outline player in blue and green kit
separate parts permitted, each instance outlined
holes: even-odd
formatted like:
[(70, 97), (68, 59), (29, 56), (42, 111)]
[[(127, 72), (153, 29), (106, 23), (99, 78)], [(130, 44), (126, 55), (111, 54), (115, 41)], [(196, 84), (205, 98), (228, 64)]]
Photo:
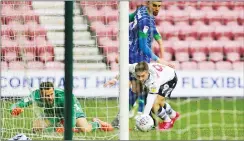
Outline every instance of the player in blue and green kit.
[[(143, 61), (148, 63), (152, 60), (162, 64), (168, 65), (173, 67), (173, 66), (162, 59), (155, 55), (151, 48), (152, 42), (154, 38), (158, 43), (160, 47), (160, 57), (163, 58), (164, 49), (163, 48), (163, 42), (160, 34), (157, 30), (155, 23), (155, 19), (154, 16), (157, 16), (161, 7), (162, 2), (160, 1), (151, 1), (153, 2), (148, 1), (146, 5), (144, 7), (143, 5), (137, 8), (137, 10), (133, 13), (129, 15), (129, 23), (130, 21), (129, 30), (129, 62), (130, 64), (137, 63)], [(138, 94), (139, 96), (139, 112), (142, 112), (144, 107), (144, 99), (141, 93), (142, 91), (142, 85), (134, 78), (130, 76), (130, 82), (131, 88), (129, 92), (129, 109), (130, 111), (136, 101)], [(112, 123), (113, 126), (117, 127), (119, 121), (117, 117)]]
[[(172, 67), (174, 67), (173, 66), (157, 56), (156, 56), (151, 48), (153, 39), (155, 39), (158, 43), (160, 47), (160, 57), (163, 58), (164, 50), (163, 46), (163, 42), (160, 34), (157, 29), (155, 24), (155, 20), (154, 16), (157, 16), (161, 8), (162, 1), (151, 1), (153, 2), (148, 1), (146, 6), (141, 6), (133, 13), (129, 15), (129, 20), (131, 23), (129, 27), (129, 62), (130, 64), (137, 63), (143, 61), (148, 63), (152, 60), (162, 64), (168, 65)], [(130, 110), (134, 104), (137, 98), (137, 95), (139, 95), (139, 105), (138, 112), (142, 113), (144, 106), (144, 102), (142, 94), (139, 94), (143, 91), (140, 82), (136, 82), (136, 79), (130, 76), (130, 82), (132, 85), (132, 90), (130, 90), (129, 94), (130, 100), (129, 102), (130, 106)]]
[[(46, 131), (48, 132), (56, 130), (56, 132), (62, 132), (64, 131), (63, 127), (64, 123), (64, 98), (65, 94), (63, 90), (54, 88), (53, 83), (49, 82), (43, 82), (40, 84), (40, 88), (34, 91), (28, 96), (22, 99), (16, 103), (11, 106), (11, 110), (10, 110), (12, 115), (15, 116), (19, 115), (20, 113), (24, 111), (23, 108), (27, 107), (35, 103), (38, 107), (44, 108), (44, 115), (38, 119), (34, 120), (33, 123), (33, 130), (34, 132), (41, 131)], [(72, 124), (73, 124), (73, 130), (77, 132), (89, 132), (94, 130), (99, 129), (106, 131), (111, 131), (114, 129), (113, 128), (110, 124), (100, 120), (101, 119), (95, 118), (94, 117), (93, 122), (88, 122), (77, 98), (72, 94), (73, 95), (74, 109)]]

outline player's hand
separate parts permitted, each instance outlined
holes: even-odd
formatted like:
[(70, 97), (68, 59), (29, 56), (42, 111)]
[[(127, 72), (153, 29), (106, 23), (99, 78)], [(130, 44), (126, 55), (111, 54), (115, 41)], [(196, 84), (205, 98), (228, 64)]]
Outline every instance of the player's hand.
[(13, 116), (17, 116), (24, 111), (22, 108), (18, 108), (18, 107), (14, 109), (13, 109), (11, 113)]
[(161, 64), (166, 65), (172, 68), (174, 68), (176, 67), (172, 64), (168, 62), (163, 59), (158, 59), (157, 62)]
[(107, 81), (104, 85), (104, 87), (111, 86), (109, 87), (114, 86), (117, 82), (117, 80), (115, 79), (114, 79)]

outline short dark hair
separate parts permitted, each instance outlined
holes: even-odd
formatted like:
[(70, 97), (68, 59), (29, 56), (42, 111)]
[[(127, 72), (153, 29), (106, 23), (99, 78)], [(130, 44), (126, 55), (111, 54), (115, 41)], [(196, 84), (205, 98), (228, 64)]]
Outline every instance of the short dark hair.
[(149, 69), (148, 64), (145, 62), (139, 62), (135, 67), (135, 72), (139, 72), (148, 71)]
[(54, 88), (54, 86), (52, 82), (42, 82), (39, 87), (41, 91), (44, 90), (49, 90), (50, 88)]

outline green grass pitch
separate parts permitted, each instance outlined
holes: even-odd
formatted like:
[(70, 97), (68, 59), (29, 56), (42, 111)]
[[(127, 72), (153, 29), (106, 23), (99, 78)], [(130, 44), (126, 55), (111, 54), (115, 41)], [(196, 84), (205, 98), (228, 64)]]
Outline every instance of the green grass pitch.
[[(176, 140), (209, 139), (244, 140), (244, 99), (223, 98), (209, 99), (196, 99), (192, 98), (190, 99), (174, 99), (168, 100), (172, 107), (181, 114), (181, 118), (177, 120), (173, 128), (168, 131), (161, 132), (154, 130), (147, 132), (142, 132), (135, 130), (130, 130), (130, 139), (137, 140)], [(32, 107), (26, 108), (24, 112), (19, 117), (15, 118), (11, 117), (8, 108), (12, 102), (8, 100), (1, 100), (1, 134), (1, 138), (8, 139), (18, 133), (24, 133), (33, 139), (62, 139), (62, 134), (52, 133), (33, 134), (31, 131), (32, 124), (31, 120), (35, 118)], [(90, 122), (93, 117), (98, 117), (103, 120), (111, 122), (118, 112), (118, 101), (114, 99), (81, 99), (80, 102)], [(74, 133), (74, 139), (104, 140), (108, 140), (110, 139), (114, 140), (118, 139), (118, 130), (111, 132), (105, 132), (97, 131), (85, 134), (83, 133)], [(130, 128), (134, 129), (135, 122), (132, 117), (130, 120)]]

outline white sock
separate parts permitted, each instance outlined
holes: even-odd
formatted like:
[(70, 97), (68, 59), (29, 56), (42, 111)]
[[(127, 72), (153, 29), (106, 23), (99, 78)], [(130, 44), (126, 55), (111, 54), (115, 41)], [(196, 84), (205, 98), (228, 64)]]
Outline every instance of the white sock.
[(164, 108), (162, 107), (161, 106), (158, 112), (158, 117), (159, 117), (163, 120), (165, 121), (163, 122), (170, 122), (171, 120), (169, 116), (167, 114)]
[(171, 119), (174, 118), (175, 118), (176, 114), (176, 113), (171, 107), (168, 103), (165, 102), (164, 109), (165, 109), (167, 114), (168, 114)]

